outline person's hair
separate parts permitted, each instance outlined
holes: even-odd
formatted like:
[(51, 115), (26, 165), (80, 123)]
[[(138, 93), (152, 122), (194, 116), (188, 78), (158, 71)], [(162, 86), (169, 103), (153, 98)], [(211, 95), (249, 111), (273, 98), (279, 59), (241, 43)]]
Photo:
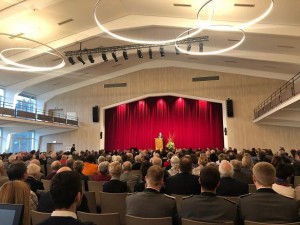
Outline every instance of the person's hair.
[(22, 204), (23, 206), (23, 221), (22, 225), (30, 225), (30, 189), (26, 182), (15, 180), (13, 181), (8, 181), (1, 186), (0, 191), (0, 203), (15, 204)]
[(180, 160), (178, 156), (174, 155), (176, 156), (172, 156), (171, 160), (170, 160), (172, 168), (173, 167), (177, 167), (177, 169), (180, 163)]
[(30, 163), (27, 167), (27, 171), (28, 175), (30, 175), (38, 179), (39, 179), (40, 175), (40, 170), (41, 170), (40, 166), (37, 165), (33, 163)]
[(208, 162), (208, 159), (206, 155), (205, 154), (201, 154), (199, 157), (198, 161), (198, 165), (206, 166)]
[(98, 164), (100, 164), (100, 163), (105, 161), (105, 156), (101, 155), (98, 157)]
[(122, 171), (124, 172), (125, 171), (129, 171), (129, 173), (132, 169), (132, 163), (129, 161), (125, 161), (122, 165)]
[(79, 160), (76, 160), (73, 164), (73, 170), (77, 172), (82, 173), (83, 167), (84, 169), (84, 165), (83, 161)]
[(39, 160), (37, 159), (33, 159), (29, 162), (32, 163), (33, 163), (39, 166), (41, 166), (41, 164)]
[(109, 162), (105, 161), (103, 162), (101, 162), (98, 167), (98, 171), (102, 174), (108, 174), (108, 172)]
[(108, 161), (110, 163), (112, 160), (112, 156), (110, 155), (106, 155), (106, 161)]
[(160, 183), (163, 179), (163, 171), (161, 167), (156, 165), (154, 165), (150, 167), (147, 172), (146, 177), (149, 184), (150, 185), (156, 186), (160, 184)]
[(143, 179), (146, 175), (148, 170), (151, 166), (151, 163), (147, 161), (146, 161), (142, 163), (140, 169)]
[(51, 165), (51, 169), (55, 171), (56, 171), (61, 167), (61, 163), (57, 160), (56, 160), (52, 162)]
[(114, 177), (120, 177), (121, 173), (121, 166), (119, 162), (115, 161), (109, 164), (109, 174)]
[(74, 171), (66, 171), (58, 173), (53, 177), (50, 188), (50, 192), (54, 205), (55, 209), (69, 208), (73, 204), (78, 193), (78, 192), (82, 193), (82, 186), (80, 177), (78, 173)]
[(254, 165), (252, 160), (251, 155), (247, 154), (244, 154), (243, 158), (242, 159), (242, 167), (245, 168), (252, 170), (252, 169)]
[(180, 159), (180, 163), (179, 167), (181, 172), (191, 172), (192, 170), (192, 161), (190, 157), (188, 156), (184, 156)]
[(75, 161), (73, 158), (68, 158), (66, 162), (66, 165), (72, 169), (73, 169), (73, 165)]
[(226, 160), (222, 160), (220, 164), (219, 163), (219, 168), (220, 176), (223, 177), (233, 177), (234, 172), (232, 164), (231, 164)]
[(142, 160), (142, 159), (140, 155), (136, 155), (135, 158), (135, 162), (139, 162), (139, 164)]
[(241, 171), (242, 167), (242, 162), (238, 160), (234, 159), (229, 162), (232, 164), (234, 171)]
[(172, 152), (168, 152), (167, 155), (167, 159), (171, 159), (172, 158), (174, 154)]
[(206, 166), (205, 168), (204, 166), (200, 172), (200, 178), (201, 187), (207, 190), (214, 191), (217, 186), (220, 180), (220, 174), (217, 168), (212, 166)]
[(161, 158), (157, 157), (152, 157), (151, 159), (152, 165), (156, 165), (161, 167), (162, 166), (162, 162)]
[(95, 163), (95, 157), (94, 156), (90, 154), (90, 156), (89, 154), (86, 158), (86, 161), (89, 163)]
[(271, 164), (276, 168), (278, 164), (284, 163), (283, 162), (283, 158), (280, 156), (276, 155), (272, 157)]
[(276, 172), (274, 166), (271, 164), (267, 162), (260, 162), (256, 164), (255, 165), (253, 168), (253, 174), (257, 182), (258, 183), (263, 186), (269, 187), (273, 184), (275, 180), (275, 176)]
[(22, 161), (16, 161), (9, 165), (8, 169), (7, 170), (7, 175), (10, 181), (11, 180), (20, 180), (24, 179), (24, 175), (26, 174), (27, 170), (26, 164)]
[(290, 164), (281, 163), (277, 165), (276, 170), (276, 177), (284, 180), (288, 180), (286, 179), (291, 176), (294, 172), (294, 167)]

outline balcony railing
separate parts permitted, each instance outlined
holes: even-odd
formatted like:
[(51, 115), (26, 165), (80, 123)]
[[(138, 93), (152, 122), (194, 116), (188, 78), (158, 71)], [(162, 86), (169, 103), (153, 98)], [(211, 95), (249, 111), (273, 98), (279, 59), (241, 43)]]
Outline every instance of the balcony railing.
[(300, 72), (299, 72), (292, 78), (277, 90), (270, 96), (258, 106), (254, 109), (254, 119), (256, 119), (282, 103), (295, 96), (300, 93)]

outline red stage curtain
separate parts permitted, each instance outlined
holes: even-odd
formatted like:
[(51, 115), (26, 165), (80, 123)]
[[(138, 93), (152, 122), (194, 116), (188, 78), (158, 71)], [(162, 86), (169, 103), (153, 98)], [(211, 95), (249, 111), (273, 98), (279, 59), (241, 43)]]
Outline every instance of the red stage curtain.
[(213, 148), (217, 147), (222, 149), (224, 145), (223, 135), (222, 104), (176, 97), (170, 96), (152, 97), (108, 109), (105, 112), (105, 149), (108, 150), (120, 149), (118, 150), (128, 149), (135, 147), (141, 149), (154, 149), (154, 138), (158, 137), (158, 132), (162, 132), (164, 139), (164, 145), (166, 145), (169, 134), (175, 134), (174, 142), (177, 148)]

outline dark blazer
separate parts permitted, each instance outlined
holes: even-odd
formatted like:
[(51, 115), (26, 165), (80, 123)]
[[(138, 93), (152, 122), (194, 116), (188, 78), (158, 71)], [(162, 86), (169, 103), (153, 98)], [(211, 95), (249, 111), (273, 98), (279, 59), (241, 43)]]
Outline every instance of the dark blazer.
[(236, 221), (236, 204), (233, 202), (225, 198), (216, 196), (216, 194), (209, 192), (204, 192), (199, 195), (193, 195), (183, 199), (181, 207), (181, 217), (187, 219), (200, 221), (204, 222), (219, 223), (229, 221)]
[(37, 224), (40, 225), (60, 225), (58, 224), (65, 225), (94, 225), (94, 223), (90, 222), (81, 222), (80, 220), (72, 218), (73, 217), (55, 217), (52, 216)]
[(103, 184), (103, 192), (114, 193), (122, 193), (129, 192), (129, 189), (126, 182), (123, 182), (119, 180), (111, 180)]
[(254, 193), (243, 196), (240, 197), (238, 201), (238, 208), (239, 224), (243, 224), (244, 220), (248, 220), (257, 222), (280, 223), (289, 223), (299, 221), (298, 214), (298, 204), (295, 200), (288, 198), (276, 193), (273, 189), (269, 188), (261, 188)]
[(30, 187), (31, 190), (36, 193), (37, 190), (44, 190), (44, 187), (42, 182), (37, 180), (34, 178), (30, 176), (28, 176), (28, 179), (27, 177), (26, 181)]
[(179, 218), (177, 210), (176, 203), (175, 199), (169, 196), (160, 193), (154, 189), (146, 188), (144, 192), (140, 192), (132, 194), (126, 198), (126, 213), (133, 216), (149, 218), (172, 217), (173, 225), (179, 225)]
[(241, 182), (248, 184), (253, 184), (253, 182), (252, 173), (246, 172), (242, 170), (240, 171), (234, 171), (234, 173), (233, 178)]
[(133, 163), (132, 168), (132, 170), (140, 170), (141, 164), (142, 163), (137, 162), (135, 163)]
[(198, 176), (189, 173), (183, 172), (185, 173), (180, 173), (173, 176), (167, 178), (165, 182), (165, 189), (167, 194), (190, 195), (193, 194), (200, 194), (201, 190), (201, 187), (198, 181)]
[(224, 177), (220, 179), (220, 184), (218, 188), (217, 189), (217, 195), (222, 196), (237, 196), (244, 195), (249, 193), (249, 189), (248, 184), (244, 183), (232, 178), (228, 177)]

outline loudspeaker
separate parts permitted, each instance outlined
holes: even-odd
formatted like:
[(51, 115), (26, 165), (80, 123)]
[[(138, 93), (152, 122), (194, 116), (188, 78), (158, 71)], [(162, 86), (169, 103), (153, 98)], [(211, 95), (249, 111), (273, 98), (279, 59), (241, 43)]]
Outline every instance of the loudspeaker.
[(92, 110), (93, 118), (93, 122), (99, 122), (99, 107), (98, 106), (94, 106)]
[(234, 117), (233, 107), (233, 103), (232, 99), (229, 99), (229, 97), (226, 101), (227, 113), (227, 117)]

